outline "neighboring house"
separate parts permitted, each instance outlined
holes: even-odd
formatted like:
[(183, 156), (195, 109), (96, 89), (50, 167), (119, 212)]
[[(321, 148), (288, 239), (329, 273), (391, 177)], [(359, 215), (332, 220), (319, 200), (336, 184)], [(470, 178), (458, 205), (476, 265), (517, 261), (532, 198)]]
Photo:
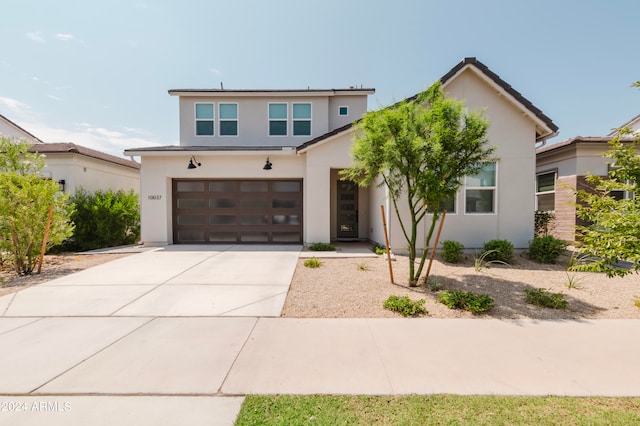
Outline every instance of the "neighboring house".
[[(307, 243), (340, 240), (365, 240), (385, 242), (379, 206), (385, 205), (392, 248), (401, 251), (406, 245), (385, 188), (376, 186), (362, 188), (339, 179), (339, 171), (351, 166), (350, 150), (354, 135), (353, 125), (366, 111), (368, 95), (374, 93), (374, 89), (351, 88), (336, 90), (262, 90), (194, 89), (170, 90), (168, 94), (179, 97), (180, 146), (127, 149), (125, 155), (141, 157), (141, 191), (142, 241), (148, 245), (191, 243)], [(487, 240), (498, 238), (508, 239), (518, 248), (525, 248), (533, 235), (534, 197), (531, 184), (535, 177), (535, 144), (555, 135), (557, 128), (552, 121), (520, 94), (475, 58), (465, 58), (441, 79), (446, 93), (463, 101), (469, 109), (482, 109), (490, 122), (488, 139), (497, 150), (483, 172), (465, 180), (447, 216), (442, 239), (455, 239), (469, 248), (481, 247)]]
[(45, 166), (41, 172), (43, 176), (54, 180), (60, 184), (60, 189), (73, 195), (80, 187), (89, 192), (112, 190), (134, 191), (138, 195), (140, 188), (140, 165), (134, 161), (118, 157), (72, 143), (45, 143), (41, 144), (35, 144), (30, 148), (30, 152), (38, 152), (45, 156)]
[[(586, 176), (590, 174), (603, 177), (607, 177), (612, 166), (611, 160), (603, 156), (609, 149), (608, 142), (612, 140), (614, 135), (594, 137), (577, 137), (553, 144), (538, 148), (536, 155), (536, 210), (551, 211), (555, 213), (555, 219), (551, 234), (565, 241), (574, 242), (576, 237), (576, 226), (585, 224), (576, 215), (576, 198), (574, 194), (576, 190), (592, 190), (591, 186), (586, 182)], [(618, 191), (613, 194), (619, 198), (625, 198), (632, 195), (622, 191)], [(638, 115), (636, 122), (640, 121)]]
[[(640, 133), (640, 114), (639, 114), (621, 126), (620, 128), (624, 128), (628, 129), (635, 135), (639, 135)], [(618, 133), (618, 129), (616, 129), (611, 132), (608, 136), (614, 136)]]
[(45, 143), (35, 136), (7, 118), (0, 114), (0, 136), (12, 138), (23, 139), (30, 141), (35, 144), (40, 144)]
[(99, 190), (132, 190), (139, 194), (140, 184), (140, 165), (134, 161), (118, 157), (72, 143), (46, 143), (36, 137), (0, 114), (0, 136), (26, 140), (34, 143), (30, 148), (30, 152), (39, 152), (45, 156), (45, 166), (41, 172), (43, 177), (53, 179), (59, 184), (62, 191), (73, 194), (80, 188), (93, 192)]

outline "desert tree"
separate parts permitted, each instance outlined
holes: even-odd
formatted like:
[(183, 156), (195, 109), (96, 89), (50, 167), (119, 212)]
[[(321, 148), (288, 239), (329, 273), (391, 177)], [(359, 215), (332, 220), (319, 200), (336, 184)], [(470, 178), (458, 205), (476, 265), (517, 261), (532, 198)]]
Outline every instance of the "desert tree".
[(48, 241), (49, 246), (60, 243), (71, 235), (72, 228), (68, 218), (73, 207), (66, 202), (68, 197), (60, 193), (56, 182), (42, 178), (40, 172), (44, 165), (44, 159), (40, 154), (29, 152), (30, 142), (2, 137), (0, 141), (0, 251), (9, 253), (15, 270), (18, 274), (31, 274), (35, 266), (41, 252), (49, 210), (53, 205), (53, 211)]
[[(362, 186), (368, 186), (380, 180), (380, 185), (386, 186), (409, 250), (409, 285), (416, 286), (425, 263), (428, 248), (441, 212), (441, 205), (456, 194), (464, 176), (478, 173), (493, 151), (487, 144), (488, 122), (480, 112), (468, 112), (462, 102), (445, 96), (441, 83), (437, 82), (424, 92), (387, 108), (367, 113), (356, 125), (354, 142), (352, 149), (353, 162), (351, 167), (342, 171), (342, 178), (351, 180)], [(425, 236), (422, 253), (416, 270), (416, 265), (419, 223), (431, 212), (431, 223)], [(400, 204), (404, 201), (408, 208), (408, 218), (403, 218), (400, 212)]]
[[(613, 166), (607, 177), (589, 175), (586, 180), (594, 189), (576, 191), (577, 199), (576, 207), (578, 217), (586, 221), (587, 225), (577, 227), (578, 241), (578, 249), (585, 262), (579, 262), (572, 267), (577, 270), (596, 271), (606, 272), (609, 277), (622, 276), (640, 270), (640, 199), (638, 195), (640, 179), (640, 140), (626, 137), (630, 133), (629, 129), (621, 129), (616, 137), (609, 142), (610, 147), (605, 156), (610, 159)], [(621, 198), (619, 194), (627, 194)]]

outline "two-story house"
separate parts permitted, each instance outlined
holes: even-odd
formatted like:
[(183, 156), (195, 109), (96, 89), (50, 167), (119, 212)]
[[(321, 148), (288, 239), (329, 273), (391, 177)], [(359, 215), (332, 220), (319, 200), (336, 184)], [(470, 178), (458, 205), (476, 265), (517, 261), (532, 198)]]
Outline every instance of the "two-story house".
[[(367, 95), (374, 93), (372, 88), (351, 88), (345, 89), (313, 90), (264, 90), (192, 89), (170, 90), (169, 94), (179, 98), (180, 145), (125, 150), (126, 155), (141, 157), (141, 190), (142, 240), (147, 245), (219, 243), (299, 243), (328, 242), (342, 239), (384, 241), (379, 205), (390, 211), (390, 202), (384, 186), (361, 188), (339, 179), (339, 171), (351, 165), (350, 150), (354, 135), (354, 124), (367, 110)], [(452, 205), (444, 231), (444, 238), (458, 240), (469, 248), (480, 247), (485, 241), (495, 238), (509, 239), (518, 247), (525, 247), (533, 235), (534, 192), (531, 184), (535, 177), (535, 143), (552, 136), (557, 129), (553, 122), (514, 89), (474, 58), (465, 58), (441, 79), (446, 93), (464, 101), (468, 109), (483, 109), (490, 122), (489, 141), (498, 149), (482, 174), (467, 178)], [(389, 232), (392, 246), (401, 249), (405, 244), (397, 219), (389, 213)]]

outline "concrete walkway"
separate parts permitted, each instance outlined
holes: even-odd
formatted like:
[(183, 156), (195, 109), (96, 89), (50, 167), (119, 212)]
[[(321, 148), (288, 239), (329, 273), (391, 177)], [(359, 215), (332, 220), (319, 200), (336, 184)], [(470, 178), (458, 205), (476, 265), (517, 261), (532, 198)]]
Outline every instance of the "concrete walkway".
[(532, 321), (401, 319), (278, 319), (302, 247), (280, 246), (224, 246), (202, 247), (175, 246), (140, 253), (0, 298), (0, 424), (23, 425), (43, 424), (50, 425), (101, 424), (171, 425), (232, 424), (245, 395), (257, 393), (405, 394), (418, 393), (640, 396), (640, 341), (640, 320), (577, 321)]

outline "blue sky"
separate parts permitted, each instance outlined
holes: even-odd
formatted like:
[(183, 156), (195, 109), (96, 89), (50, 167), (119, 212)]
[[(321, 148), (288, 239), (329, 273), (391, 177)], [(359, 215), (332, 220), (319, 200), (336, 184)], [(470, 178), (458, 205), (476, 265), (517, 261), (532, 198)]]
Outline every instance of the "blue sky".
[(579, 135), (602, 135), (640, 114), (640, 91), (629, 86), (640, 79), (638, 20), (640, 0), (397, 0), (392, 2), (364, 0), (226, 0), (111, 0), (107, 1), (43, 0), (4, 0), (0, 30), (0, 113), (47, 142), (73, 142), (120, 156), (125, 148), (178, 144), (178, 99), (167, 94), (170, 88), (215, 88), (236, 89), (373, 87), (377, 90), (368, 103), (373, 110), (424, 90), (466, 56), (475, 56), (536, 105), (561, 128), (555, 142)]

